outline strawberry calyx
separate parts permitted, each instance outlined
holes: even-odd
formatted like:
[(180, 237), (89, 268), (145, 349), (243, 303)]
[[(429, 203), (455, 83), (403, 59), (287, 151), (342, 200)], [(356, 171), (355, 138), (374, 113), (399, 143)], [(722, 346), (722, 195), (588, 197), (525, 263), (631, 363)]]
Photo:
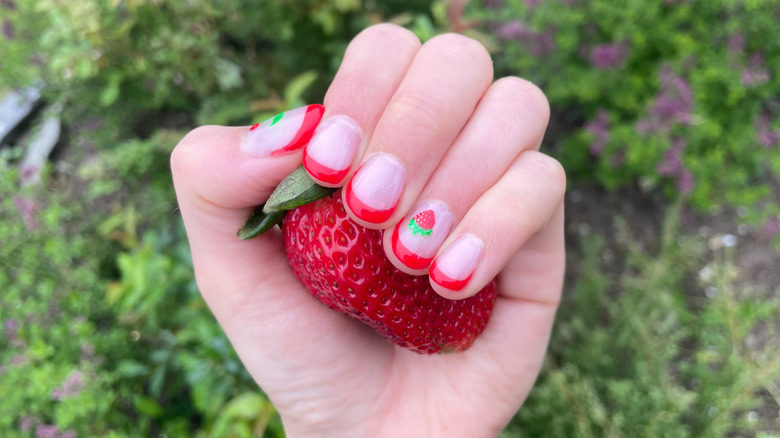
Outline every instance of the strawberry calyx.
[(259, 236), (281, 222), (287, 211), (320, 199), (333, 193), (336, 189), (328, 188), (316, 184), (311, 178), (303, 166), (299, 166), (279, 184), (266, 202), (255, 209), (238, 232), (237, 235), (242, 241)]

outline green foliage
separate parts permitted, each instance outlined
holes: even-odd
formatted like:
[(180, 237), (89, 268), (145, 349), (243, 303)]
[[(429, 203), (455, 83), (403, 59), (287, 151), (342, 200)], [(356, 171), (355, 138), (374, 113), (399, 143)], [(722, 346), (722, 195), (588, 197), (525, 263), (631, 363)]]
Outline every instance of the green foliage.
[[(564, 300), (550, 345), (550, 354), (539, 382), (505, 436), (604, 437), (717, 437), (754, 433), (771, 427), (771, 418), (763, 418), (756, 413), (764, 404), (762, 397), (780, 375), (780, 349), (775, 342), (761, 349), (750, 345), (750, 337), (759, 336), (767, 340), (776, 339), (780, 305), (775, 291), (745, 291), (737, 287), (731, 248), (708, 251), (702, 242), (692, 237), (679, 237), (679, 211), (668, 216), (661, 247), (657, 253), (649, 253), (630, 234), (624, 221), (617, 221), (618, 250), (625, 256), (625, 262), (614, 272), (615, 263), (604, 264), (605, 241), (601, 236), (582, 237), (577, 282)], [(710, 260), (705, 269), (700, 269), (702, 260)], [(690, 276), (698, 270), (697, 278)]]
[[(204, 124), (246, 123), (263, 112), (275, 112), (294, 102), (283, 102), (277, 97), (293, 77), (306, 73), (305, 81), (318, 83), (307, 92), (304, 101), (322, 96), (350, 39), (361, 29), (385, 16), (391, 16), (402, 10), (424, 15), (428, 9), (427, 2), (364, 2), (357, 0), (254, 2), (244, 0), (168, 2), (152, 0), (105, 0), (73, 3), (54, 0), (11, 0), (14, 8), (0, 5), (5, 22), (14, 29), (12, 38), (0, 37), (3, 71), (0, 88), (17, 87), (38, 79), (46, 81), (48, 95), (56, 100), (69, 103), (67, 117), (81, 118), (110, 107), (114, 117), (107, 129), (126, 133), (138, 123), (150, 123), (144, 115), (159, 111), (185, 111)], [(298, 83), (301, 92), (308, 84)]]
[(660, 188), (673, 196), (683, 192), (693, 205), (705, 209), (722, 205), (751, 206), (769, 194), (771, 181), (780, 179), (777, 162), (780, 143), (777, 97), (780, 92), (780, 78), (775, 69), (780, 62), (780, 27), (775, 19), (778, 3), (772, 0), (748, 2), (697, 0), (688, 1), (634, 0), (619, 2), (600, 0), (581, 2), (557, 0), (542, 2), (509, 1), (497, 10), (474, 10), (473, 15), (490, 23), (500, 47), (496, 63), (499, 74), (521, 74), (543, 87), (553, 107), (553, 133), (555, 153), (573, 178), (597, 181), (609, 189), (639, 182), (645, 189)]
[[(55, 193), (17, 186), (18, 173), (10, 166), (11, 154), (5, 153), (0, 164), (0, 228), (1, 256), (0, 287), (3, 291), (0, 318), (4, 326), (0, 340), (0, 389), (4, 396), (0, 408), (0, 433), (4, 436), (29, 436), (39, 428), (50, 427), (80, 436), (201, 436), (205, 437), (282, 436), (281, 424), (271, 404), (254, 384), (197, 291), (182, 224), (171, 214), (173, 194), (169, 175), (162, 170), (175, 143), (183, 134), (162, 131), (146, 141), (132, 140), (85, 162), (75, 181), (44, 181), (59, 186)], [(116, 184), (91, 185), (92, 178)]]
[[(390, 21), (406, 26), (424, 41), (445, 30), (461, 31), (480, 40), (495, 52), (497, 75), (513, 74), (530, 78), (544, 89), (553, 105), (552, 152), (566, 165), (572, 184), (593, 180), (610, 189), (636, 183), (646, 190), (679, 191), (695, 206), (743, 205), (745, 221), (760, 224), (780, 243), (780, 210), (769, 189), (780, 174), (778, 109), (780, 49), (775, 0), (695, 0), (489, 1), (491, 9), (471, 1), (464, 16), (453, 1), (286, 0), (282, 2), (115, 0), (65, 2), (57, 0), (0, 0), (0, 93), (43, 79), (48, 100), (59, 103), (71, 135), (63, 161), (45, 173), (41, 188), (19, 186), (19, 149), (0, 152), (0, 436), (29, 436), (44, 426), (81, 436), (283, 437), (280, 417), (249, 376), (198, 293), (182, 226), (177, 219), (168, 165), (170, 151), (191, 125), (247, 123), (321, 98), (351, 37), (372, 22)], [(729, 249), (713, 253), (695, 238), (679, 236), (679, 215), (671, 215), (660, 247), (652, 252), (635, 241), (625, 223), (616, 230), (621, 264), (603, 263), (604, 239), (584, 236), (574, 268), (576, 281), (564, 302), (551, 344), (551, 353), (537, 387), (504, 436), (737, 436), (771, 430), (753, 411), (766, 404), (769, 382), (779, 377), (778, 349), (770, 342), (758, 347), (748, 345), (749, 338), (777, 339), (777, 293), (739, 288)]]

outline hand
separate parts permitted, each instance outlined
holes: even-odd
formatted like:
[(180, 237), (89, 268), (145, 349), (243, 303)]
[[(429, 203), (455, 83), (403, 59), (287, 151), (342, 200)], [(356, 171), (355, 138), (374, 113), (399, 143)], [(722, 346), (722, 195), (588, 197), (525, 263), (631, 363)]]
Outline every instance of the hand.
[[(497, 274), (500, 292), (490, 324), (470, 349), (462, 353), (424, 356), (393, 346), (370, 329), (314, 300), (292, 273), (286, 258), (278, 229), (249, 241), (239, 241), (235, 234), (254, 207), (263, 203), (279, 182), (302, 162), (302, 150), (280, 151), (301, 124), (303, 109), (286, 115), (289, 127), (280, 125), (274, 137), (266, 124), (255, 129), (206, 126), (190, 132), (175, 149), (171, 161), (178, 199), (191, 246), (197, 281), (204, 297), (248, 369), (279, 410), (288, 436), (380, 437), (384, 436), (475, 437), (498, 435), (519, 408), (536, 379), (543, 360), (562, 287), (564, 264), (563, 215), (564, 173), (558, 162), (538, 151), (549, 116), (548, 103), (540, 90), (522, 79), (509, 77), (492, 82), (492, 60), (478, 42), (455, 34), (437, 36), (423, 45), (408, 31), (392, 25), (374, 25), (353, 39), (324, 101), (325, 113), (304, 160), (321, 183), (342, 187), (354, 177), (351, 191), (343, 191), (352, 218), (371, 228), (388, 229), (411, 216), (420, 201), (437, 200), (439, 222), (451, 227), (449, 237), (434, 248), (418, 249), (417, 259), (427, 259), (430, 252), (442, 254), (466, 233), (472, 241), (458, 250), (479, 262), (461, 264), (451, 276), (474, 274), (468, 283), (433, 282), (436, 291), (448, 298), (459, 299), (473, 295)], [(388, 231), (384, 248), (395, 265), (410, 273), (427, 272), (414, 266), (414, 258), (396, 257)]]

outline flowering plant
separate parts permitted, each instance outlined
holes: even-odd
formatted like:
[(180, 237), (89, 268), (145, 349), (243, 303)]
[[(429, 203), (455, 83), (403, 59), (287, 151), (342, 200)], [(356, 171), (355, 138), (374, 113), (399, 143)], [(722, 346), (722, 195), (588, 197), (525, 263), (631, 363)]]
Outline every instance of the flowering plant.
[(685, 195), (693, 206), (704, 209), (726, 205), (749, 207), (761, 206), (763, 214), (753, 207), (753, 221), (771, 219), (770, 186), (780, 180), (780, 99), (780, 76), (770, 67), (780, 65), (780, 39), (775, 18), (780, 10), (774, 1), (739, 2), (702, 0), (629, 0), (621, 2), (606, 0), (497, 1), (485, 0), (486, 12), (480, 12), (499, 42), (498, 70), (527, 77), (544, 88), (553, 108), (553, 119), (548, 137), (554, 152), (575, 178), (592, 179), (609, 189), (637, 183), (646, 189), (660, 187), (673, 196)]

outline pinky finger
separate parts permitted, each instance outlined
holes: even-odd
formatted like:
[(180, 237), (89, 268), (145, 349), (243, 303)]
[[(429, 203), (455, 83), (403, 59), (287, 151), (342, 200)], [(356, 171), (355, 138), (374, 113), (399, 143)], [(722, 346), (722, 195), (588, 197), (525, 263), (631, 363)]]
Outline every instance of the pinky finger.
[(437, 293), (449, 299), (463, 299), (474, 295), (502, 271), (530, 238), (541, 233), (551, 222), (562, 202), (566, 185), (565, 174), (562, 167), (555, 159), (537, 151), (526, 151), (519, 156), (498, 182), (486, 191), (473, 205), (442, 246), (430, 267), (429, 274), (432, 286)]

